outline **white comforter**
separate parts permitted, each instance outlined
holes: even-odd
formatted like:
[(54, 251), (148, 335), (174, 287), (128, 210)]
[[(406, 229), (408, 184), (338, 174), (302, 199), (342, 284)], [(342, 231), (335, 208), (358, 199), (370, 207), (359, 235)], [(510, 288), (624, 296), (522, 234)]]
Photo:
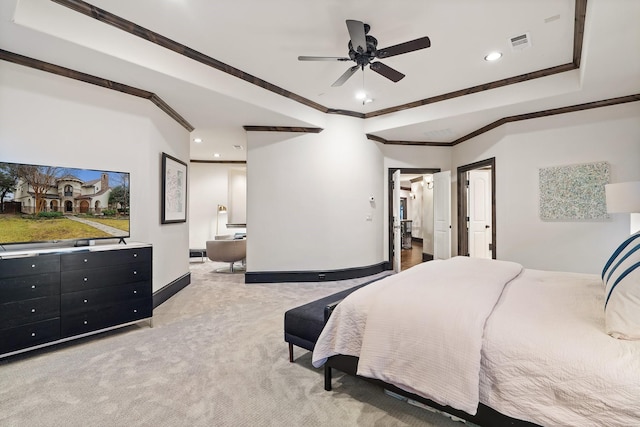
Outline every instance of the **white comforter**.
[(339, 354), (359, 356), (358, 375), (380, 379), (406, 390), (472, 414), (476, 413), (479, 397), (479, 381), (483, 330), (487, 319), (499, 299), (506, 284), (520, 274), (523, 266), (510, 262), (457, 257), (450, 260), (425, 263), (362, 289), (346, 298), (335, 310), (316, 344), (313, 357), (314, 366), (320, 366), (330, 355)]
[(604, 332), (604, 290), (599, 275), (531, 270), (527, 270), (508, 286), (486, 325), (483, 352), (480, 391), (480, 401), (504, 414), (545, 426), (626, 426), (640, 426), (640, 341), (615, 340)]
[[(331, 355), (342, 354), (361, 357), (359, 372), (365, 372), (360, 366), (364, 356), (374, 363), (366, 368), (368, 374), (379, 375), (387, 382), (399, 381), (401, 386), (438, 402), (445, 402), (436, 392), (450, 400), (462, 400), (452, 407), (470, 406), (479, 392), (479, 401), (506, 415), (547, 426), (640, 426), (640, 341), (617, 340), (604, 333), (603, 288), (598, 275), (529, 270), (525, 270), (507, 284), (486, 321), (471, 321), (468, 329), (462, 325), (459, 318), (471, 316), (461, 300), (473, 305), (477, 298), (486, 302), (475, 273), (467, 290), (446, 289), (444, 278), (437, 289), (425, 295), (418, 288), (429, 287), (431, 271), (438, 264), (461, 263), (456, 259), (425, 263), (362, 288), (348, 297), (338, 305), (317, 343), (313, 357), (314, 366), (320, 366)], [(440, 389), (451, 383), (464, 389), (464, 393), (447, 390), (429, 390), (412, 382), (419, 376), (427, 382), (432, 380), (414, 370), (421, 365)], [(480, 323), (481, 351), (479, 378), (475, 371), (475, 356), (460, 356), (460, 352), (476, 352)], [(392, 318), (411, 316), (410, 320), (400, 322), (416, 332), (415, 337), (391, 325)], [(418, 326), (422, 316), (431, 319), (436, 312), (445, 317), (432, 324)], [(439, 365), (447, 380), (443, 385), (440, 374), (429, 369), (431, 364)], [(372, 359), (366, 348), (371, 339), (377, 347)], [(387, 361), (378, 353), (386, 348), (393, 360)], [(465, 293), (445, 301), (448, 291)], [(381, 330), (380, 336), (368, 321), (370, 316)], [(409, 308), (418, 304), (418, 314), (409, 314)], [(488, 293), (494, 294), (498, 291), (490, 284)], [(378, 361), (386, 366), (375, 367)], [(464, 411), (475, 413), (475, 408)], [(439, 338), (441, 344), (431, 341)], [(474, 382), (476, 391), (470, 389)]]

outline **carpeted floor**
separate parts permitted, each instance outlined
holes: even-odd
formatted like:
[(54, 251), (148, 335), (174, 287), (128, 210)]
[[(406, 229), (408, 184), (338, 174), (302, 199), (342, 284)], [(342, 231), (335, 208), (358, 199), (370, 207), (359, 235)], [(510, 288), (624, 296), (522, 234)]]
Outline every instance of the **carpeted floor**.
[(192, 283), (154, 311), (153, 329), (145, 322), (96, 336), (0, 360), (0, 426), (357, 426), (435, 426), (456, 427), (462, 424), (385, 395), (382, 389), (352, 377), (335, 375), (333, 392), (324, 392), (322, 370), (311, 367), (311, 354), (301, 349), (295, 351), (296, 363), (289, 363), (287, 346), (283, 339), (283, 314), (287, 309), (353, 286), (371, 278), (333, 282), (309, 283), (245, 284), (243, 274), (220, 274), (213, 271), (223, 265), (208, 262), (191, 264)]

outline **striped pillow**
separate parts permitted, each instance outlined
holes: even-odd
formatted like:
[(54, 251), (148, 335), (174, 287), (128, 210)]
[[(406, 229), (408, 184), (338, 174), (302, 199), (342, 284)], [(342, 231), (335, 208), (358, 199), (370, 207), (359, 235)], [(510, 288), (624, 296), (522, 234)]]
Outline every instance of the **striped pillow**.
[(640, 232), (631, 236), (618, 247), (607, 262), (602, 272), (602, 278), (605, 288), (605, 314), (606, 332), (616, 338), (636, 340), (640, 340)]

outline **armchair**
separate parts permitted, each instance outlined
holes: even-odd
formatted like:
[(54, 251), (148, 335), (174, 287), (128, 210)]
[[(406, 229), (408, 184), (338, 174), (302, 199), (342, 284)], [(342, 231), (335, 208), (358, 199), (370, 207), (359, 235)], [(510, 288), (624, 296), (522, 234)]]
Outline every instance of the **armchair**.
[(215, 270), (218, 272), (227, 272), (234, 273), (237, 268), (233, 265), (239, 261), (243, 261), (246, 257), (246, 239), (225, 239), (223, 240), (211, 240), (206, 242), (206, 253), (208, 258), (213, 261), (230, 263), (229, 268)]

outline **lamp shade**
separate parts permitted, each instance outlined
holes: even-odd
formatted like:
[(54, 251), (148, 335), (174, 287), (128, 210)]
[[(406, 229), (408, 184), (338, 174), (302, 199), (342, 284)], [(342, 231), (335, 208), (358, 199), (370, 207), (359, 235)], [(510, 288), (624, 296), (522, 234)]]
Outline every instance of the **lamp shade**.
[(634, 182), (625, 182), (605, 185), (607, 212), (610, 213), (640, 213), (640, 181), (636, 181)]

